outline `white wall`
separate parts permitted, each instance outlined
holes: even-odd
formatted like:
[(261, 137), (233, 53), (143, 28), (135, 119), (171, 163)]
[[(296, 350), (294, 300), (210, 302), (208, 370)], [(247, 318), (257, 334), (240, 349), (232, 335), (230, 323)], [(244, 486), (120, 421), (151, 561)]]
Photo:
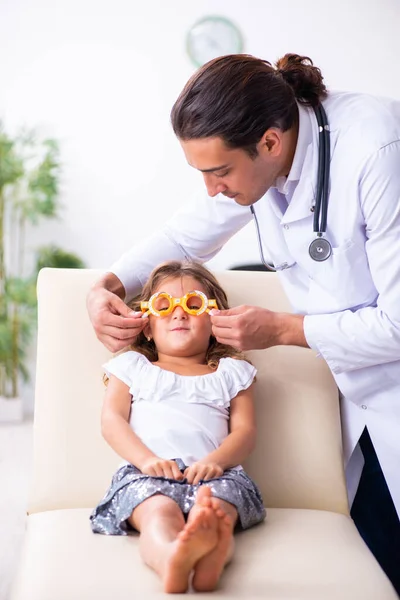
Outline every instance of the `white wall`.
[[(207, 14), (222, 14), (231, 18), (240, 26), (245, 38), (247, 52), (272, 60), (289, 51), (307, 54), (320, 66), (330, 87), (373, 92), (400, 97), (400, 80), (398, 74), (400, 0), (302, 0), (259, 1), (217, 0), (200, 2), (153, 0), (142, 2), (131, 0), (1, 0), (0, 5), (0, 116), (11, 129), (23, 124), (39, 126), (43, 132), (60, 139), (64, 167), (62, 183), (63, 220), (37, 229), (29, 240), (32, 246), (52, 240), (78, 252), (91, 267), (106, 267), (132, 244), (162, 224), (172, 210), (190, 199), (193, 189), (202, 185), (201, 177), (187, 166), (169, 123), (170, 108), (193, 69), (184, 49), (186, 31), (196, 19)], [(223, 268), (247, 258), (259, 260), (252, 226), (212, 263)]]
[[(231, 18), (239, 25), (245, 38), (245, 51), (272, 61), (289, 51), (309, 55), (322, 70), (329, 88), (357, 90), (400, 97), (400, 80), (398, 76), (400, 0), (282, 0), (275, 2), (271, 0), (204, 0), (200, 2), (153, 0), (0, 0), (0, 116), (9, 131), (23, 125), (38, 126), (43, 133), (60, 139), (63, 166), (62, 186), (63, 220), (42, 226), (29, 234), (30, 247), (53, 241), (78, 253), (90, 267), (105, 268), (136, 241), (146, 236), (165, 221), (171, 211), (190, 199), (192, 192), (202, 185), (201, 176), (188, 167), (169, 124), (169, 109), (194, 69), (185, 53), (185, 36), (190, 25), (205, 14), (221, 14)], [(212, 266), (219, 268), (258, 259), (257, 245), (251, 224), (212, 261)]]

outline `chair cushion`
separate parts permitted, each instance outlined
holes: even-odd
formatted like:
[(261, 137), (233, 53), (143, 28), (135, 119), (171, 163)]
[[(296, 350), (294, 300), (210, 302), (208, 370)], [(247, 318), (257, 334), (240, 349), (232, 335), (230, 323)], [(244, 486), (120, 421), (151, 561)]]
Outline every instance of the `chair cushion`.
[[(111, 355), (96, 338), (87, 314), (85, 299), (90, 286), (100, 275), (98, 271), (62, 269), (43, 269), (38, 280), (39, 325), (36, 380), (34, 436), (34, 469), (33, 486), (28, 509), (29, 513), (74, 508), (87, 508), (97, 503), (107, 489), (112, 475), (121, 459), (107, 445), (100, 435), (100, 415), (104, 391), (101, 366)], [(244, 466), (259, 486), (266, 504), (273, 507), (320, 509), (348, 514), (347, 497), (343, 472), (338, 392), (327, 365), (309, 349), (279, 346), (265, 350), (249, 352), (249, 356), (258, 370), (255, 394), (258, 430), (257, 447)], [(225, 271), (217, 274), (228, 293), (232, 306), (246, 302), (274, 310), (289, 310), (288, 303), (276, 274)]]
[[(361, 539), (350, 518), (342, 514), (324, 511), (301, 509), (269, 509), (266, 523), (236, 535), (237, 551), (231, 564), (224, 573), (219, 590), (212, 595), (212, 599), (231, 598), (287, 600), (396, 600), (396, 595), (390, 583)], [(145, 598), (149, 600), (164, 597), (159, 579), (149, 568), (143, 566), (138, 550), (138, 535), (134, 534), (126, 537), (108, 537), (92, 533), (89, 524), (90, 509), (64, 509), (34, 514), (29, 517), (23, 558), (10, 600), (128, 600)], [(210, 594), (196, 594), (196, 598), (210, 598)]]

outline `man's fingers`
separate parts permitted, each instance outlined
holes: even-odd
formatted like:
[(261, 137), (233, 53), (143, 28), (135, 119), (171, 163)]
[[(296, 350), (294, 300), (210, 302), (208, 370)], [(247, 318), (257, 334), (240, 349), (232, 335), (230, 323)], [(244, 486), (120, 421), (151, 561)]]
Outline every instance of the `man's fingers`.
[(110, 350), (116, 352), (124, 348), (134, 341), (135, 338), (142, 330), (148, 320), (142, 318), (142, 313), (138, 311), (134, 312), (119, 296), (105, 289), (92, 290), (87, 299), (87, 307), (90, 319), (99, 340)]
[(98, 338), (108, 350), (114, 353), (118, 352), (129, 345), (126, 341), (124, 341), (118, 340), (112, 337), (104, 335), (99, 335)]
[(217, 341), (224, 344), (233, 345), (238, 342), (238, 338), (236, 330), (217, 327), (212, 326), (212, 332)]
[[(243, 313), (239, 313), (237, 314), (228, 315), (226, 314), (219, 314), (211, 317), (211, 322), (214, 327), (219, 327), (222, 329), (232, 329), (237, 328), (239, 323), (240, 323), (239, 319)], [(224, 311), (227, 312), (229, 311)]]
[(217, 315), (219, 316), (212, 316), (211, 319), (211, 323), (213, 327), (217, 327), (225, 329), (230, 329), (234, 328), (237, 324), (237, 316), (221, 316)]
[(210, 314), (213, 318), (220, 317), (236, 316), (245, 313), (249, 307), (245, 305), (240, 305), (227, 309), (223, 309), (219, 310), (211, 309)]
[(246, 309), (246, 306), (242, 305), (237, 306), (227, 309), (216, 309), (214, 308), (210, 310), (210, 315), (213, 316), (221, 315), (225, 316), (229, 316), (241, 313), (242, 312)]
[(112, 294), (108, 300), (108, 305), (111, 311), (124, 317), (130, 317), (134, 311), (118, 296), (116, 294)]
[(103, 332), (97, 336), (100, 341), (105, 345), (107, 349), (114, 353), (115, 353), (127, 347), (134, 342), (137, 336), (137, 332), (133, 334), (128, 332), (121, 334), (122, 330), (111, 328), (105, 328), (106, 333)]
[(252, 349), (251, 347), (247, 347), (247, 345), (243, 342), (239, 342), (236, 337), (228, 338), (230, 337), (224, 337), (214, 334), (213, 334), (217, 341), (222, 344), (226, 345), (231, 346), (240, 352)]
[(217, 341), (221, 341), (222, 338), (230, 340), (235, 340), (233, 339), (237, 338), (237, 333), (236, 329), (228, 328), (222, 328), (218, 326), (212, 326), (212, 334), (219, 340)]
[(137, 328), (123, 329), (110, 326), (107, 325), (103, 327), (102, 334), (115, 338), (116, 340), (127, 341), (129, 342), (134, 340), (141, 332), (143, 328)]
[(141, 330), (145, 326), (148, 321), (140, 316), (132, 316), (132, 312), (130, 317), (126, 317), (108, 312), (103, 317), (103, 326), (110, 326), (122, 329), (137, 329)]

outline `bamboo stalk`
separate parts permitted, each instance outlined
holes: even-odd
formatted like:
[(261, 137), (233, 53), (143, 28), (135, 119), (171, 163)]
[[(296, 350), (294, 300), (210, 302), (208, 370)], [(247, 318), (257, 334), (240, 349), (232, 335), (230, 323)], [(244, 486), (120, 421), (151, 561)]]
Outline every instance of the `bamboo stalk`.
[[(5, 275), (4, 240), (5, 233), (4, 232), (4, 222), (5, 204), (5, 200), (2, 187), (0, 190), (0, 318), (5, 317), (6, 313), (5, 283)], [(0, 365), (0, 396), (6, 396), (6, 380), (5, 365)]]
[(19, 364), (18, 349), (19, 327), (18, 312), (18, 307), (14, 302), (12, 309), (12, 363), (11, 386), (11, 396), (15, 398), (18, 397), (19, 390), (18, 389), (18, 368)]
[(5, 290), (5, 269), (4, 246), (5, 241), (4, 236), (4, 222), (5, 204), (5, 200), (3, 192), (3, 189), (0, 189), (0, 309), (3, 309), (3, 301)]

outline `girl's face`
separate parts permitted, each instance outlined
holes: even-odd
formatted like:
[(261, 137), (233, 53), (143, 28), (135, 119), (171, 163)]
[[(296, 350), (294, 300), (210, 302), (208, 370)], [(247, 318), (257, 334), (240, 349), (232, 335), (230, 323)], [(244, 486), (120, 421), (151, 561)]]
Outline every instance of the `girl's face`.
[[(177, 357), (190, 357), (201, 354), (205, 354), (208, 348), (211, 334), (211, 321), (209, 316), (206, 312), (199, 316), (191, 315), (185, 312), (181, 306), (177, 306), (169, 315), (161, 317), (149, 315), (148, 322), (144, 331), (145, 335), (150, 335), (153, 339), (159, 354)], [(174, 278), (168, 278), (162, 281), (152, 293), (165, 292), (174, 297), (181, 297), (192, 290), (199, 290), (207, 294), (206, 290), (198, 280), (188, 276)]]

